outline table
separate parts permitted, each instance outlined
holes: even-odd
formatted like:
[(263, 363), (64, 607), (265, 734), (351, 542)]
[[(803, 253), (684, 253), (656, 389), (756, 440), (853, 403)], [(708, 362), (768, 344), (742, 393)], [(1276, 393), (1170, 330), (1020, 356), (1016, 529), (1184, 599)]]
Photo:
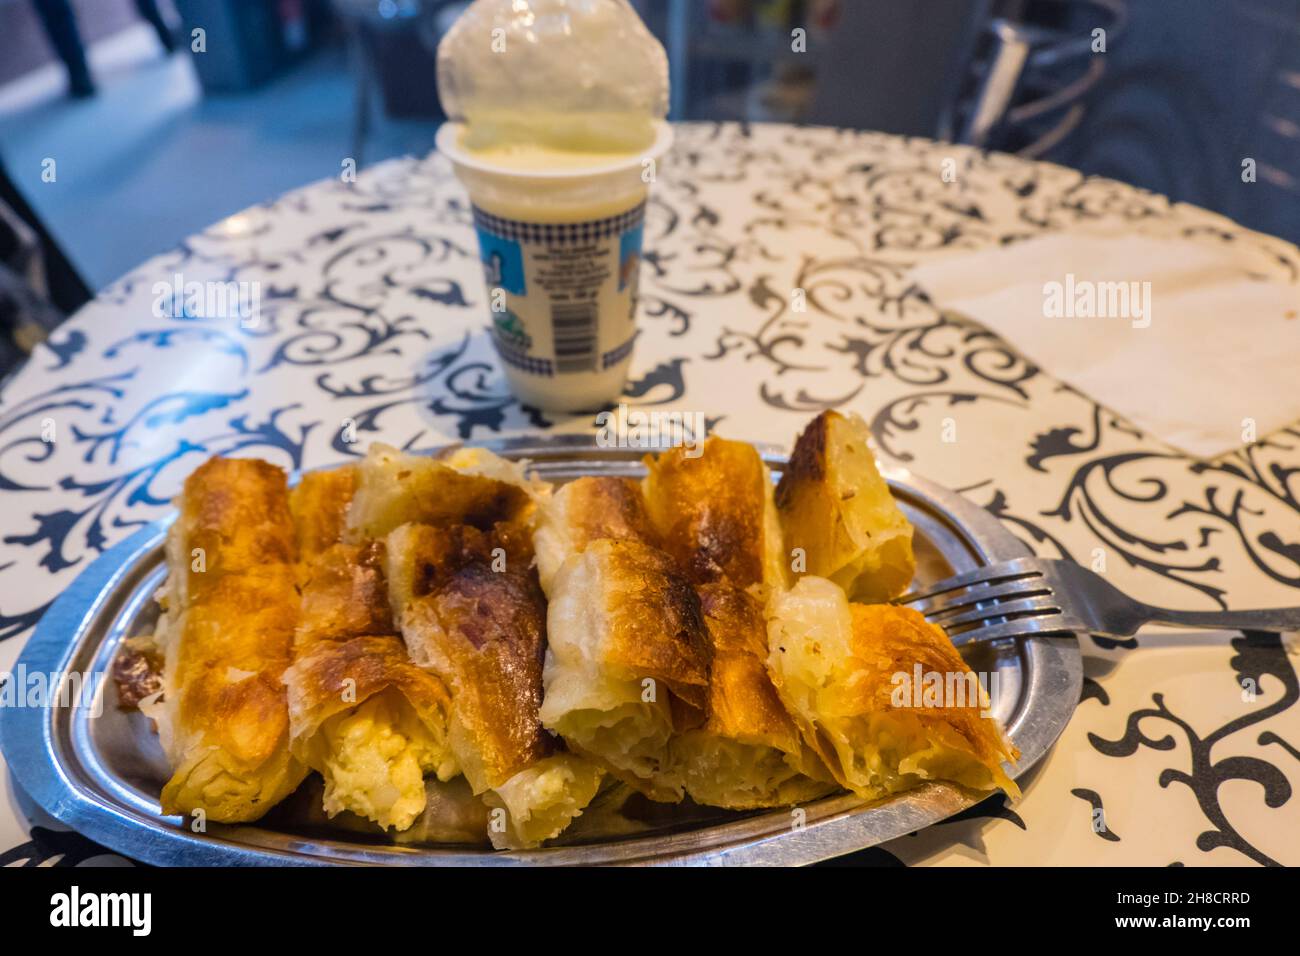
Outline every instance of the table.
[[(1300, 249), (1158, 196), (1059, 167), (932, 142), (823, 128), (692, 124), (683, 126), (650, 201), (641, 289), (642, 329), (626, 400), (635, 405), (705, 412), (710, 429), (734, 438), (786, 443), (822, 407), (858, 410), (871, 424), (881, 451), (986, 507), (1038, 553), (1104, 563), (1112, 581), (1154, 602), (1197, 608), (1300, 603), (1300, 425), (1207, 464), (1156, 442), (1034, 367), (988, 331), (936, 308), (905, 277), (910, 264), (1044, 233), (1110, 224), (1145, 233), (1260, 246), (1283, 278), (1300, 286)], [(257, 455), (290, 469), (336, 462), (376, 439), (415, 449), (536, 429), (590, 430), (590, 419), (558, 419), (521, 406), (508, 394), (484, 330), (485, 293), (465, 196), (440, 158), (395, 160), (366, 171), (355, 183), (324, 181), (229, 218), (114, 283), (63, 326), (0, 393), (0, 481), (6, 513), (0, 551), (0, 668), (9, 669), (42, 610), (98, 553), (164, 512), (184, 476), (210, 454)], [(1019, 804), (990, 799), (953, 821), (856, 856), (858, 862), (921, 864), (1300, 864), (1300, 694), (1294, 646), (1276, 635), (1157, 633), (1128, 641), (1083, 640), (1088, 674), (1080, 707), (1053, 754), (1030, 776)], [(38, 818), (30, 827), (8, 786), (0, 813), (0, 863), (100, 860), (101, 849)], [(171, 283), (239, 281), (261, 299), (256, 324), (165, 313)]]

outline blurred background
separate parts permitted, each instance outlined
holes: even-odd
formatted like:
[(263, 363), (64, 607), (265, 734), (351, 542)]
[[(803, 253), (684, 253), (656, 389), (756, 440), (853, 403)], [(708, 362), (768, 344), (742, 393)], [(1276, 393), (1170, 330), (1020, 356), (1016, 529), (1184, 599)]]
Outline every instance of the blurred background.
[[(0, 321), (6, 328), (0, 366), (109, 282), (220, 218), (314, 180), (339, 174), (341, 158), (351, 156), (363, 167), (397, 155), (428, 153), (440, 121), (433, 56), (439, 37), (467, 3), (441, 0), (0, 0)], [(1126, 181), (1224, 213), (1248, 226), (1300, 242), (1300, 0), (635, 0), (634, 5), (670, 53), (673, 119), (804, 122), (936, 137), (1041, 158)], [(807, 52), (792, 51), (793, 30), (804, 30)], [(1243, 160), (1253, 160), (1255, 182), (1242, 182)]]

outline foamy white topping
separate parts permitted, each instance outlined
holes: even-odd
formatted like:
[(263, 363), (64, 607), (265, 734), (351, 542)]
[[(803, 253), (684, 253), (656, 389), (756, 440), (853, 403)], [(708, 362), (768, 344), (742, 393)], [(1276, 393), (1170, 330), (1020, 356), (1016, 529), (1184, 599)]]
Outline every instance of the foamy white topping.
[(476, 0), (444, 37), (438, 47), (438, 79), (441, 102), (448, 116), (468, 124), (475, 148), (520, 141), (568, 149), (637, 149), (646, 145), (653, 121), (666, 116), (668, 100), (667, 55), (625, 0)]

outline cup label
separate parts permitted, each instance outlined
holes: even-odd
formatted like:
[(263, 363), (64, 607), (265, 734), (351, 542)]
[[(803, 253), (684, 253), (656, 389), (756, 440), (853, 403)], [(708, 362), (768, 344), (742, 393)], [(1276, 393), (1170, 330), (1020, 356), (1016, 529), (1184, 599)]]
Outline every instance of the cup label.
[(645, 202), (613, 217), (570, 223), (535, 223), (495, 216), (475, 206), (473, 214), (489, 295), (492, 339), (503, 362), (517, 370), (543, 377), (604, 372), (629, 358), (635, 337), (635, 307), (641, 255)]

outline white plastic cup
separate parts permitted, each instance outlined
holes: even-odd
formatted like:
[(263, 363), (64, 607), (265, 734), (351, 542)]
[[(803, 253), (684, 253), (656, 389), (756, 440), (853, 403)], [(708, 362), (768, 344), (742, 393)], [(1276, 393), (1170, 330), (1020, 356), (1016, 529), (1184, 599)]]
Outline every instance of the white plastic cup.
[(635, 314), (646, 202), (657, 163), (672, 145), (671, 125), (660, 121), (650, 148), (608, 164), (575, 168), (517, 169), (491, 164), (461, 147), (464, 124), (445, 122), (436, 136), (437, 149), (449, 159), (469, 194), (487, 285), (491, 335), (512, 392), (525, 404), (557, 413), (595, 410), (613, 403), (623, 394), (637, 332)]

